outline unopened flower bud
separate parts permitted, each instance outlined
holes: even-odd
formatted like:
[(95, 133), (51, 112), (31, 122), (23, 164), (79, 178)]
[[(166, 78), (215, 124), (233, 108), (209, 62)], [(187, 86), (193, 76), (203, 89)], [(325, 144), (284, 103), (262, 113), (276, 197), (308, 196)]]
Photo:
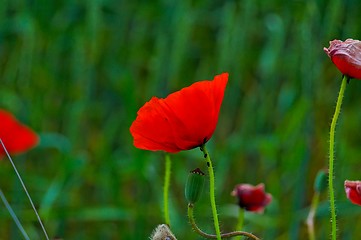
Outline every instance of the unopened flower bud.
[(361, 181), (353, 181), (345, 180), (344, 185), (347, 198), (353, 203), (361, 206)]
[(192, 204), (196, 203), (199, 199), (201, 195), (204, 184), (205, 179), (204, 178), (205, 174), (198, 168), (190, 172), (186, 183), (185, 192), (185, 196), (188, 202)]
[(317, 174), (316, 179), (315, 177), (314, 188), (315, 191), (320, 193), (327, 189), (328, 183), (328, 174), (326, 170), (320, 170)]
[(344, 41), (336, 40), (330, 41), (330, 45), (329, 48), (324, 48), (324, 50), (329, 57), (330, 57), (332, 61), (341, 72), (351, 78), (361, 79), (361, 41), (358, 40), (348, 39)]
[(238, 203), (239, 207), (244, 209), (247, 211), (258, 213), (263, 213), (264, 209), (272, 200), (272, 195), (268, 193), (265, 192), (265, 187), (263, 183), (261, 183), (255, 186), (248, 184), (240, 184), (236, 185), (234, 189), (231, 193), (231, 195), (236, 197), (238, 199)]

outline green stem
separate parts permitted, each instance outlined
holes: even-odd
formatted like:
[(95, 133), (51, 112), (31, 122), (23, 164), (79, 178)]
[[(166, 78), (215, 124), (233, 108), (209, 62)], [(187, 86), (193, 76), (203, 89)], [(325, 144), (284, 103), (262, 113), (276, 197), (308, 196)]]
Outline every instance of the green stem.
[(215, 196), (215, 180), (214, 173), (211, 160), (208, 152), (206, 148), (205, 144), (203, 144), (200, 149), (204, 153), (204, 157), (206, 160), (209, 175), (210, 185), (210, 199), (213, 217), (215, 230), (217, 238), (217, 240), (220, 240), (221, 238), (221, 234), (219, 224), (218, 216), (216, 207)]
[(164, 213), (165, 223), (169, 226), (170, 226), (169, 207), (168, 199), (169, 195), (170, 178), (171, 170), (171, 161), (170, 156), (171, 155), (167, 154), (165, 156), (165, 169), (164, 182), (163, 195)]
[(306, 222), (308, 228), (308, 232), (309, 238), (311, 240), (315, 240), (314, 222), (315, 213), (316, 213), (319, 201), (320, 192), (315, 192), (313, 197), (311, 206)]
[(336, 217), (335, 200), (333, 182), (334, 172), (333, 174), (334, 168), (334, 147), (335, 129), (338, 117), (340, 113), (342, 102), (343, 97), (348, 79), (350, 79), (345, 75), (344, 74), (342, 81), (336, 105), (336, 107), (334, 115), (332, 119), (330, 130), (330, 139), (329, 144), (330, 142), (329, 153), (329, 176), (328, 174), (329, 188), (330, 207), (331, 215), (331, 234), (332, 240), (336, 240), (336, 232), (337, 230)]
[[(244, 210), (243, 208), (239, 208), (239, 213), (237, 222), (236, 229), (240, 231), (241, 229), (242, 231), (244, 220)], [(241, 239), (241, 237), (237, 238), (240, 239)]]
[[(200, 235), (206, 238), (213, 239), (217, 239), (218, 237), (218, 236), (211, 234), (206, 233), (201, 230), (196, 224), (194, 217), (193, 211), (194, 205), (192, 204), (188, 204), (188, 217), (194, 231), (195, 231)], [(233, 231), (233, 232), (221, 234), (220, 237), (223, 238), (229, 238), (237, 236), (246, 236), (251, 239), (258, 240), (259, 240), (259, 238), (252, 234), (247, 232), (239, 231)]]

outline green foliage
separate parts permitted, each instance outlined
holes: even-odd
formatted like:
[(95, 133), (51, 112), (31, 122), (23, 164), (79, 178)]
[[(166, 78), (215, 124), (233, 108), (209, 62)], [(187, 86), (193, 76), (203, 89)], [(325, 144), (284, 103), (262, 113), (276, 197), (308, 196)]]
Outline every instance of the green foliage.
[[(249, 0), (233, 1), (121, 1), (99, 0), (54, 1), (37, 0), (33, 1), (17, 0), (0, 3), (0, 107), (7, 109), (40, 134), (41, 141), (38, 147), (14, 159), (37, 206), (50, 236), (66, 239), (146, 239), (157, 225), (162, 223), (162, 194), (164, 159), (163, 153), (143, 151), (133, 147), (129, 129), (138, 109), (153, 96), (164, 96), (198, 80), (212, 79), (214, 75), (227, 71), (230, 76), (216, 132), (207, 146), (212, 156), (216, 177), (216, 196), (222, 231), (234, 230), (237, 214), (235, 201), (229, 194), (237, 183), (265, 183), (267, 192), (273, 193), (273, 201), (263, 215), (245, 214), (245, 229), (265, 239), (306, 239), (306, 228), (304, 222), (313, 193), (313, 181), (318, 170), (327, 166), (328, 132), (341, 79), (341, 75), (322, 50), (332, 39), (361, 38), (360, 13), (361, 2), (356, 0), (278, 1)], [(356, 226), (361, 224), (360, 208), (349, 203), (344, 194), (343, 181), (360, 179), (361, 137), (358, 130), (361, 122), (360, 81), (352, 80), (346, 90), (342, 113), (336, 131), (335, 188), (339, 219), (340, 239), (359, 239), (361, 235)], [(204, 166), (201, 152), (196, 149), (172, 155), (173, 166), (171, 179), (170, 212), (173, 232), (178, 239), (199, 239), (190, 229), (186, 216), (187, 204), (183, 194), (188, 170)], [(0, 171), (0, 186), (32, 239), (41, 239), (41, 232), (23, 192), (8, 161), (2, 160)], [(327, 194), (321, 194), (319, 211), (316, 215), (316, 239), (327, 239), (329, 235), (329, 219)], [(200, 228), (213, 233), (210, 204), (205, 197), (199, 200), (195, 214)], [(21, 239), (20, 235), (5, 208), (0, 207), (0, 239)]]

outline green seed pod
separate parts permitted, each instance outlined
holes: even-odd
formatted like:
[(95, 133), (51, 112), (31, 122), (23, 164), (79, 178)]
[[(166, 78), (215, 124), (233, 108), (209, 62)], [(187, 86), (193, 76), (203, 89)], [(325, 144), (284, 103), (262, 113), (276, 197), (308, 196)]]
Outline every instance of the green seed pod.
[(317, 174), (316, 179), (315, 177), (314, 188), (315, 191), (320, 193), (326, 189), (328, 184), (327, 179), (328, 181), (328, 174), (326, 170), (320, 170)]
[(193, 204), (197, 202), (199, 199), (201, 195), (204, 184), (205, 179), (204, 178), (205, 174), (198, 168), (190, 172), (186, 183), (185, 191), (185, 195), (188, 202), (189, 203)]

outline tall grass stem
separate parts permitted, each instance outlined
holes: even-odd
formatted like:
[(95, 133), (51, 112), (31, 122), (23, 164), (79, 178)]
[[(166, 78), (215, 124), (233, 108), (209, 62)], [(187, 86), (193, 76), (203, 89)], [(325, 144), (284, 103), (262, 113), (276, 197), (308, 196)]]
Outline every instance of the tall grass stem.
[(17, 169), (13, 161), (4, 144), (1, 138), (0, 137), (0, 142), (8, 158), (11, 163), (16, 174), (27, 196), (32, 207), (37, 217), (39, 224), (40, 224), (45, 236), (47, 240), (49, 240), (49, 238), (44, 226), (38, 213), (35, 207), (28, 191)]

